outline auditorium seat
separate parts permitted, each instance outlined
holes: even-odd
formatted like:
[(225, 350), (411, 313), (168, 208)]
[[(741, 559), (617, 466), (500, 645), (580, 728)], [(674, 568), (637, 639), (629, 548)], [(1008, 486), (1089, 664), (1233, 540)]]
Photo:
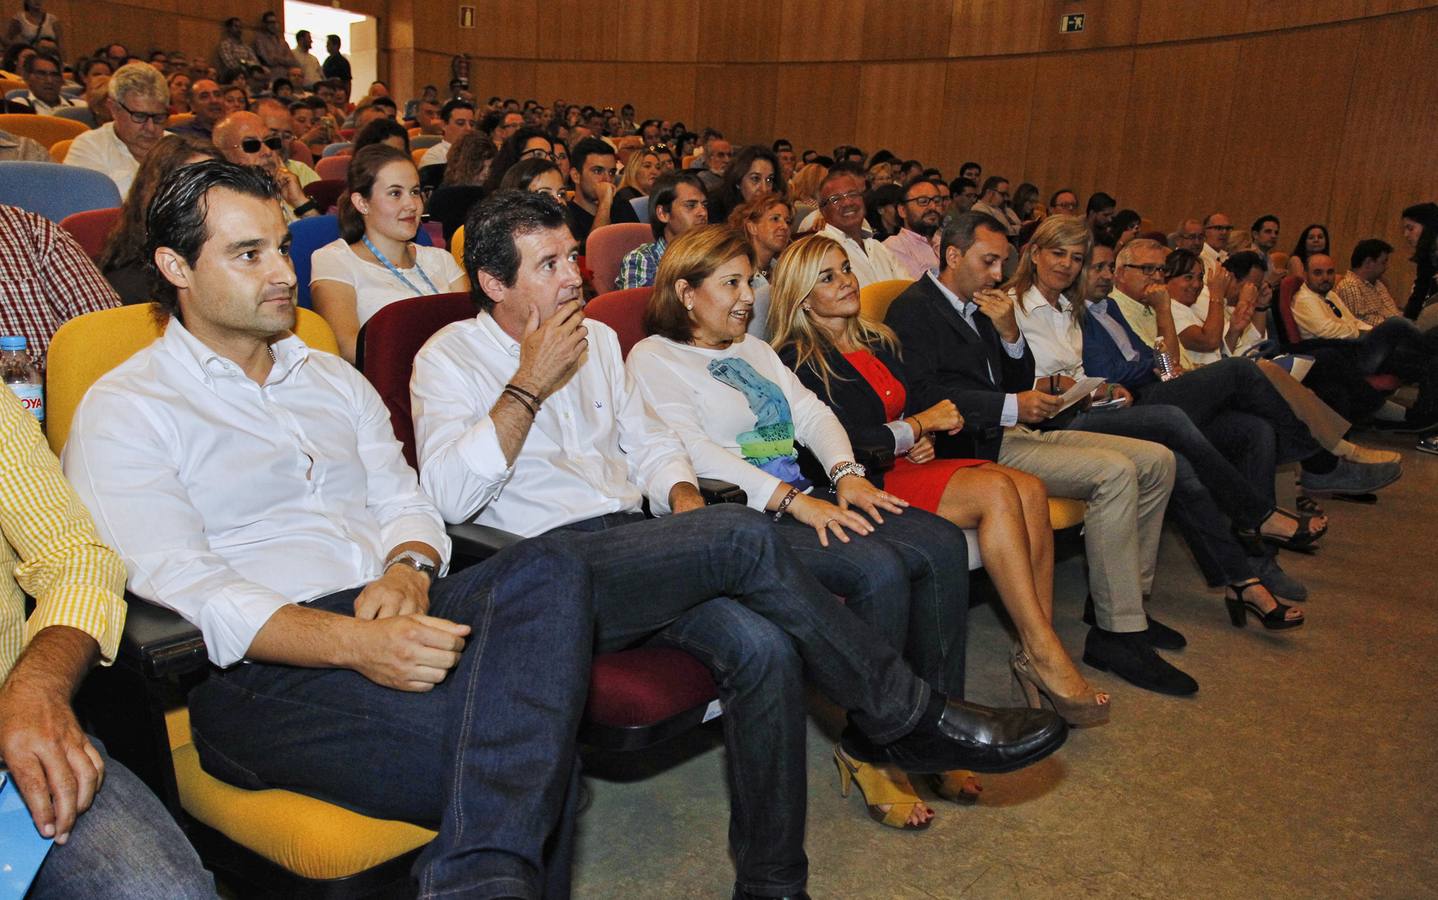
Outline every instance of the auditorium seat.
[(442, 135), (425, 134), (421, 134), (412, 137), (410, 143), (412, 148), (418, 150), (424, 150), (434, 146), (443, 141)]
[(323, 148), (321, 154), (321, 158), (350, 153), (352, 147), (352, 143), (348, 141), (342, 141), (340, 142), (332, 143)]
[[(296, 274), (296, 304), (305, 310), (311, 308), (310, 280), (312, 272), (311, 259), (313, 252), (339, 238), (340, 232), (337, 214), (326, 214), (296, 220), (289, 225), (292, 240), (291, 249), (291, 258)], [(415, 243), (420, 246), (434, 246), (431, 234), (422, 226), (415, 235)]]
[(68, 138), (55, 142), (49, 149), (49, 153), (52, 160), (57, 163), (63, 164), (74, 139), (72, 138)]
[(417, 169), (422, 164), (422, 160), (428, 148), (418, 148), (411, 151), (411, 157)]
[[(1295, 295), (1304, 282), (1302, 278), (1295, 276), (1286, 276), (1280, 284), (1278, 298), (1274, 313), (1274, 322), (1281, 343), (1286, 349), (1302, 342), (1302, 336), (1293, 313), (1293, 306)], [(1394, 375), (1381, 373), (1365, 376), (1365, 380), (1370, 387), (1379, 392), (1390, 394), (1398, 390), (1402, 385), (1402, 380)]]
[(121, 208), (108, 208), (75, 213), (65, 217), (59, 224), (77, 241), (92, 261), (98, 263), (106, 241), (120, 219)]
[(308, 146), (304, 142), (297, 139), (292, 139), (289, 143), (288, 155), (290, 159), (300, 162), (308, 166), (313, 167), (314, 161), (313, 155)]
[(121, 199), (116, 184), (106, 174), (76, 166), (67, 166), (51, 162), (0, 161), (0, 203), (19, 207), (41, 215), (57, 223), (72, 213), (121, 206)]
[(460, 225), (453, 233), (450, 238), (449, 247), (451, 254), (461, 269), (464, 269), (464, 237), (465, 225)]
[(914, 283), (912, 280), (894, 279), (871, 283), (862, 287), (860, 291), (860, 304), (861, 314), (870, 321), (882, 323), (889, 307), (896, 298)]
[(597, 294), (601, 294), (615, 290), (623, 256), (639, 246), (653, 240), (652, 231), (647, 223), (617, 223), (600, 227), (591, 231), (585, 243), (585, 262), (593, 274), (591, 282)]
[(323, 180), (339, 180), (343, 181), (347, 179), (347, 170), (352, 157), (347, 153), (330, 156), (324, 156), (315, 163), (315, 171)]
[(40, 115), (25, 113), (0, 114), (0, 130), (19, 136), (28, 137), (49, 148), (59, 140), (72, 139), (89, 130), (83, 123), (48, 115)]
[(307, 197), (315, 201), (319, 212), (325, 214), (333, 211), (346, 186), (343, 179), (321, 179), (305, 186), (303, 190)]

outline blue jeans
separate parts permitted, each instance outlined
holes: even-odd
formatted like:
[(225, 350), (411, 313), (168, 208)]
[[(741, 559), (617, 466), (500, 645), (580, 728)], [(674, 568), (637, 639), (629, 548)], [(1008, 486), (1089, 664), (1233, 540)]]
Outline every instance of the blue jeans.
[[(588, 566), (556, 541), (540, 537), (511, 547), (484, 563), (436, 581), (430, 592), (430, 615), (472, 625), (462, 657), (445, 681), (429, 692), (413, 693), (381, 687), (354, 671), (249, 663), (215, 674), (191, 693), (192, 733), (204, 768), (216, 777), (245, 788), (279, 787), (297, 791), (374, 816), (437, 826), (439, 833), (415, 864), (422, 897), (567, 897), (577, 781), (575, 738), (585, 702), (593, 642), (591, 581)], [(342, 615), (352, 615), (357, 588), (323, 597), (307, 605)]]
[(67, 844), (53, 845), (27, 894), (28, 900), (148, 900), (159, 897), (187, 900), (216, 897), (213, 879), (186, 838), (157, 797), (130, 771), (107, 755), (99, 741), (93, 741), (104, 760), (105, 778), (89, 810), (79, 815)]

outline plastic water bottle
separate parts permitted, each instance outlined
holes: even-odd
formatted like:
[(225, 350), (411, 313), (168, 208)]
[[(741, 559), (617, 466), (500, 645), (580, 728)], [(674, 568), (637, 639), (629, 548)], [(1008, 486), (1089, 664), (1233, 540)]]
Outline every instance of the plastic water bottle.
[(1176, 376), (1172, 359), (1168, 355), (1164, 338), (1156, 335), (1153, 347), (1154, 351), (1155, 363), (1158, 367), (1160, 380), (1165, 381), (1171, 380)]
[(27, 339), (23, 336), (0, 336), (0, 372), (6, 385), (19, 399), (24, 407), (35, 416), (43, 428), (45, 421), (45, 406), (43, 381), (38, 367), (27, 351)]

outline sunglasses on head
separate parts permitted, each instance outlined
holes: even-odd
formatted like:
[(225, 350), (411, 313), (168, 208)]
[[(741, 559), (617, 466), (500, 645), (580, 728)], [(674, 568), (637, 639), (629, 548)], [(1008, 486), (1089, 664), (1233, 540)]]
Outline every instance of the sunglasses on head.
[(252, 154), (260, 152), (262, 146), (267, 147), (275, 151), (281, 151), (285, 145), (284, 139), (279, 136), (272, 136), (262, 140), (254, 137), (242, 139), (239, 144), (240, 149), (247, 154)]

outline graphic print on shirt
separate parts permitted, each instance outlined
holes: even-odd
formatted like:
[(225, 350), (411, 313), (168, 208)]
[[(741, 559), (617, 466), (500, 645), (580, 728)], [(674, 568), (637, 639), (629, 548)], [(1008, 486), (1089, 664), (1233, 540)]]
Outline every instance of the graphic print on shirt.
[(795, 431), (789, 404), (779, 387), (758, 373), (742, 357), (711, 360), (707, 369), (716, 380), (740, 392), (744, 397), (756, 420), (755, 429), (736, 435), (740, 451), (748, 463), (802, 490), (810, 483), (800, 474), (794, 440)]

